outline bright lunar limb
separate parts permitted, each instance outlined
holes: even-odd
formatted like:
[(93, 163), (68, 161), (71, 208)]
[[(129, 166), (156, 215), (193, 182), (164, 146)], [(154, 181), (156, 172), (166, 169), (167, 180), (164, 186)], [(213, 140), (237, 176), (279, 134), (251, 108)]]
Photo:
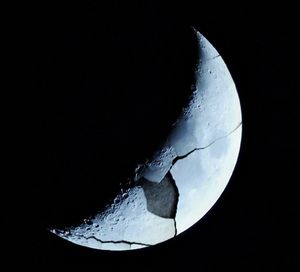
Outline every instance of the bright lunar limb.
[(232, 78), (223, 60), (216, 50), (199, 32), (195, 30), (199, 47), (199, 58), (195, 74), (196, 81), (189, 102), (173, 126), (169, 136), (161, 149), (156, 152), (151, 160), (137, 167), (132, 187), (122, 191), (116, 198), (101, 211), (91, 219), (85, 221), (80, 225), (62, 230), (52, 229), (51, 231), (61, 237), (76, 244), (92, 248), (106, 250), (124, 250), (137, 249), (157, 244), (171, 238), (184, 231), (201, 219), (209, 210), (219, 198), (226, 186), (232, 174), (237, 160), (240, 147), (242, 128), (242, 119), (239, 98)]

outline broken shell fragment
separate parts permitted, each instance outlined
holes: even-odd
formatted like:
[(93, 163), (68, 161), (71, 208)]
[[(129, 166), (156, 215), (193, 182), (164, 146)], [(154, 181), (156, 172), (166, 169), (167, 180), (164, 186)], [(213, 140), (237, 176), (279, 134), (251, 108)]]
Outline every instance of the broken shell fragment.
[(84, 221), (81, 225), (75, 227), (67, 228), (65, 233), (53, 228), (53, 233), (73, 243), (92, 248), (106, 250), (124, 250), (137, 249), (157, 244), (172, 238), (189, 228), (203, 217), (219, 198), (226, 186), (234, 169), (238, 156), (241, 141), (242, 123), (240, 104), (236, 88), (229, 72), (223, 60), (214, 48), (199, 32), (195, 31), (199, 47), (199, 58), (195, 76), (196, 82), (192, 88), (190, 100), (179, 117), (162, 148), (155, 153), (151, 160), (137, 166), (135, 176), (120, 193), (111, 204), (92, 218)]

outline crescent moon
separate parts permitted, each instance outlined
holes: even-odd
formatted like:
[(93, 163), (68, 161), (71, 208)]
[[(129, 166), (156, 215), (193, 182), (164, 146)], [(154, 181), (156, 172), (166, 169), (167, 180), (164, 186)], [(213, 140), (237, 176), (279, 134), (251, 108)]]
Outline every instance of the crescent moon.
[(136, 167), (131, 186), (122, 190), (110, 204), (92, 218), (86, 220), (80, 225), (64, 229), (50, 229), (51, 232), (73, 243), (87, 247), (105, 250), (127, 250), (141, 248), (157, 244), (172, 238), (186, 230), (202, 218), (216, 202), (224, 190), (233, 172), (239, 154), (242, 130), (242, 119), (239, 99), (234, 82), (223, 60), (216, 50), (205, 37), (195, 30), (199, 49), (199, 58), (195, 73), (195, 83), (192, 89), (189, 101), (182, 113), (174, 124), (166, 141), (150, 160)]

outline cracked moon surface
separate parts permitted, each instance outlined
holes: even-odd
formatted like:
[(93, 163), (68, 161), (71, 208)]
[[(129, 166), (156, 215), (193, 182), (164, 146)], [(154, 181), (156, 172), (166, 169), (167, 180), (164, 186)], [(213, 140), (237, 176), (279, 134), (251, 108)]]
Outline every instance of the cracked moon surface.
[(195, 30), (199, 47), (199, 58), (195, 73), (195, 83), (188, 103), (174, 124), (166, 141), (150, 160), (137, 166), (130, 188), (125, 189), (117, 195), (113, 202), (108, 204), (104, 209), (93, 217), (76, 226), (63, 229), (52, 229), (51, 232), (73, 243), (92, 248), (106, 250), (125, 250), (136, 249), (154, 245), (172, 238), (189, 228), (203, 217), (218, 199), (224, 190), (233, 172), (239, 153), (242, 129), (242, 119), (239, 98), (232, 78), (223, 60), (216, 50), (199, 32)]

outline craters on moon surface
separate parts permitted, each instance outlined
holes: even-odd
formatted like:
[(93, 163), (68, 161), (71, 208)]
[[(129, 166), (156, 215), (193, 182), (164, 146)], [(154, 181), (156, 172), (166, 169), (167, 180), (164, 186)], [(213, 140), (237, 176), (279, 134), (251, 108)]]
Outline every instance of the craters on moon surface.
[(61, 229), (52, 229), (51, 232), (75, 244), (92, 248), (106, 250), (124, 250), (137, 249), (157, 244), (172, 238), (189, 228), (203, 217), (219, 198), (226, 186), (233, 172), (238, 156), (240, 146), (242, 129), (242, 120), (239, 99), (233, 80), (223, 60), (216, 50), (200, 33), (194, 30), (197, 37), (199, 52), (199, 58), (195, 73), (195, 83), (192, 87), (190, 99), (182, 113), (174, 124), (165, 142), (154, 154), (150, 159), (136, 167), (134, 177), (130, 178), (128, 183), (107, 206), (94, 216), (85, 220), (80, 225)]

